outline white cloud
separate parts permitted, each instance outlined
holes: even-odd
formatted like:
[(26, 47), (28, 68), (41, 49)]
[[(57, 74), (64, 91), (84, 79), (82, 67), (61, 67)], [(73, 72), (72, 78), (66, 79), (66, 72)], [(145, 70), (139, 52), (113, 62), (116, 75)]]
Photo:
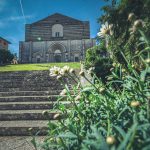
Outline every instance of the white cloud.
[[(6, 26), (4, 25), (7, 24), (11, 22), (11, 21), (15, 22), (13, 21), (20, 21), (24, 20), (24, 16), (9, 16), (11, 17), (4, 18), (0, 20), (0, 27)], [(25, 19), (31, 19), (35, 17), (35, 15), (27, 15), (26, 14)]]
[[(9, 21), (16, 21), (23, 20), (24, 18), (23, 16), (12, 16), (6, 19)], [(34, 17), (33, 15), (28, 15), (24, 17), (26, 18), (24, 19), (30, 19)]]
[[(5, 27), (10, 25), (10, 24), (15, 22), (15, 23), (19, 21), (22, 21), (24, 24), (24, 17), (22, 16), (11, 16), (6, 18), (0, 19), (0, 29), (5, 28)], [(35, 15), (26, 15), (25, 17), (26, 21), (27, 19), (31, 19), (35, 17)], [(0, 1), (1, 1), (2, 0), (0, 0)]]

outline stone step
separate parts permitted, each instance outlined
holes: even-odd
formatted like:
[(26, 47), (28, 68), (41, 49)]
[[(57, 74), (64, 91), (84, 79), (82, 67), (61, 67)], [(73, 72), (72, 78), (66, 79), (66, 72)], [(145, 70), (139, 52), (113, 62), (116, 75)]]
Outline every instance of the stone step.
[[(21, 86), (19, 85), (24, 86), (32, 85), (30, 86), (38, 85), (42, 85), (40, 86), (46, 85), (44, 86), (53, 85), (52, 81), (48, 81), (46, 80), (42, 82), (38, 82), (32, 81), (30, 82), (22, 81), (17, 82), (19, 81), (13, 82), (15, 81), (11, 82), (0, 82), (0, 85), (1, 87), (4, 86), (2, 87), (7, 86), (14, 86), (16, 85)], [(55, 83), (55, 85), (61, 84), (59, 83)]]
[[(0, 105), (2, 101), (3, 102), (22, 102), (20, 103), (25, 102), (52, 102), (57, 101), (57, 100), (59, 97), (59, 95), (52, 95), (48, 96), (6, 96), (0, 97)], [(64, 95), (64, 99), (61, 100), (65, 100), (66, 97)]]
[(47, 133), (48, 128), (47, 127), (48, 121), (41, 120), (35, 121), (32, 120), (28, 121), (1, 121), (0, 124), (0, 136), (29, 136), (38, 134), (39, 135), (46, 135)]
[[(6, 103), (2, 102), (0, 104), (0, 110), (23, 110), (38, 109), (36, 110), (41, 109), (53, 109), (55, 104), (55, 102), (48, 102), (42, 101), (44, 102), (4, 102)], [(67, 104), (69, 102), (60, 102), (63, 104)]]
[(14, 96), (0, 97), (0, 102), (30, 102), (34, 101), (38, 102), (49, 101), (56, 101), (58, 97), (58, 95), (54, 95), (52, 96)]
[(0, 87), (1, 89), (4, 88), (19, 88), (17, 87), (24, 88), (48, 88), (52, 86), (56, 87), (61, 85), (55, 85), (57, 84), (54, 85), (50, 83), (46, 84), (48, 83), (44, 84), (40, 84), (36, 83), (38, 84), (30, 84), (26, 85), (20, 84), (12, 84), (14, 85), (10, 84), (6, 85), (7, 84), (2, 85), (1, 83)]
[[(3, 121), (21, 120), (55, 120), (54, 117), (54, 115), (58, 113), (58, 112), (59, 111), (55, 110), (50, 111), (49, 109), (44, 109), (40, 110), (0, 110), (0, 120)], [(45, 115), (43, 115), (43, 111), (47, 111), (48, 113)]]
[(30, 76), (28, 77), (35, 75), (40, 75), (47, 74), (48, 76), (49, 72), (48, 70), (41, 70), (43, 71), (38, 70), (36, 71), (12, 71), (4, 72), (0, 72), (0, 77), (3, 76), (23, 76), (21, 75), (26, 76)]
[(10, 92), (15, 91), (13, 92), (18, 91), (47, 91), (56, 90), (60, 90), (64, 89), (60, 86), (56, 87), (55, 86), (45, 87), (32, 87), (28, 86), (30, 87), (23, 87), (9, 88), (0, 88), (0, 92)]
[(55, 95), (59, 95), (61, 91), (62, 90), (51, 90), (49, 91), (23, 91), (9, 92), (0, 92), (0, 97), (11, 96), (42, 96)]

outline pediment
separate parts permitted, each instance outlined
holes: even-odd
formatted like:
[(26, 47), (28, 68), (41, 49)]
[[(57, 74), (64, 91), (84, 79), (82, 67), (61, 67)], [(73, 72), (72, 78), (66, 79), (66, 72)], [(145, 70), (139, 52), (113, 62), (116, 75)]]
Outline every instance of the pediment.
[(82, 21), (75, 19), (71, 17), (69, 17), (59, 13), (54, 13), (56, 14), (53, 14), (43, 19), (36, 22), (32, 23), (32, 25), (35, 24), (39, 24), (48, 23), (55, 24), (56, 23), (58, 24), (61, 23), (59, 24), (64, 23), (70, 23), (68, 22), (74, 23), (72, 22), (79, 23), (84, 23)]

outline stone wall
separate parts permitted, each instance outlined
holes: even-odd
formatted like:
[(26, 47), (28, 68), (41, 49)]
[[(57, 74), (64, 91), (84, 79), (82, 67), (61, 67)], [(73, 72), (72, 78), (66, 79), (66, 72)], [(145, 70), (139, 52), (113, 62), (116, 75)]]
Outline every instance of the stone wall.
[[(75, 39), (79, 40), (84, 39), (89, 39), (90, 37), (90, 31), (89, 22), (87, 21), (82, 21), (74, 19), (70, 17), (68, 17), (57, 13), (52, 15), (37, 22), (30, 24), (26, 24), (25, 31), (25, 41), (37, 41), (40, 36), (40, 40), (44, 41), (57, 40), (71, 40)], [(52, 26), (56, 24), (59, 24), (63, 26), (63, 35), (62, 37), (54, 38), (52, 35)]]
[(20, 61), (23, 63), (36, 63), (38, 58), (40, 58), (40, 62), (55, 62), (54, 55), (55, 57), (55, 50), (59, 49), (61, 52), (61, 62), (64, 62), (69, 61), (73, 62), (75, 61), (75, 57), (77, 57), (80, 59), (77, 61), (83, 60), (85, 56), (86, 49), (87, 49), (95, 45), (96, 44), (96, 40), (94, 39), (84, 39), (82, 40), (70, 40), (54, 41), (50, 41), (32, 42), (20, 42)]

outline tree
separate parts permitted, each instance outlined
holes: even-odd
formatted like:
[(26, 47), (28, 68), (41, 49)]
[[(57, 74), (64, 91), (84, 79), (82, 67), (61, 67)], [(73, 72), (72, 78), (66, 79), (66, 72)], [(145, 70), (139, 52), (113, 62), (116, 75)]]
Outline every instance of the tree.
[[(141, 42), (140, 36), (140, 32), (136, 32), (140, 29), (145, 35), (149, 40), (150, 36), (150, 29), (149, 31), (150, 25), (150, 0), (104, 0), (108, 2), (108, 5), (103, 7), (102, 9), (104, 13), (99, 19), (99, 23), (103, 23), (108, 22), (108, 24), (113, 24), (113, 36), (110, 38), (114, 39), (112, 44), (110, 45), (114, 45), (112, 51), (115, 57), (114, 59), (118, 62), (122, 64), (126, 64), (126, 62), (120, 53), (121, 50), (124, 53), (126, 57), (131, 58), (132, 58), (133, 55), (137, 54), (140, 48), (144, 46), (142, 45), (137, 44)], [(138, 30), (135, 30), (135, 26), (139, 26), (139, 23), (143, 22), (142, 28), (137, 28)]]
[(1, 49), (0, 50), (0, 64), (10, 63), (14, 57), (14, 56), (9, 50)]

